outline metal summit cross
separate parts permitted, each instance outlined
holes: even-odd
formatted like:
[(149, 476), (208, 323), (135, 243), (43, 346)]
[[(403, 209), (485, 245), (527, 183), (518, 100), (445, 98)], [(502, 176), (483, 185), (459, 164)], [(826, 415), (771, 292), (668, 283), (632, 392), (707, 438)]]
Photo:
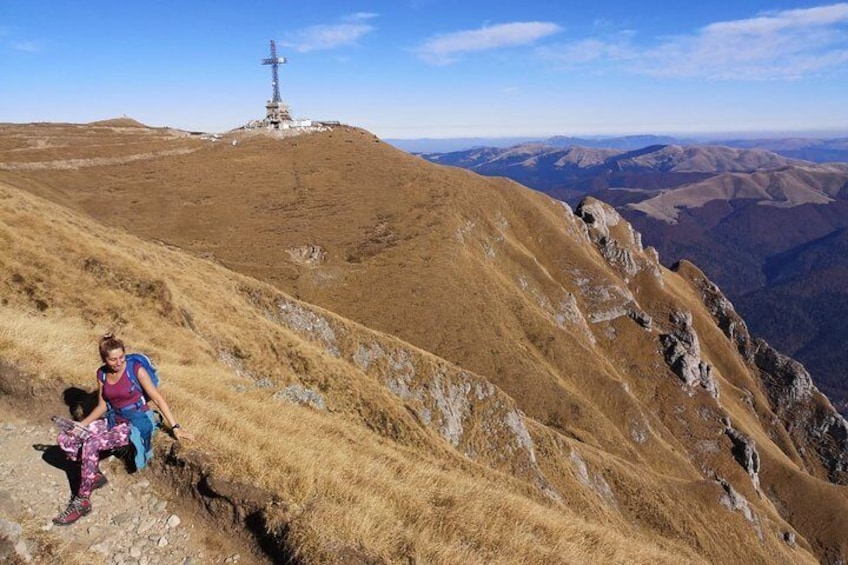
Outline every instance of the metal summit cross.
[(271, 65), (272, 71), (272, 77), (273, 97), (271, 101), (277, 103), (281, 102), (279, 87), (278, 70), (280, 64), (284, 64), (288, 61), (283, 57), (277, 57), (275, 41), (271, 39), (270, 44), (270, 58), (266, 58), (262, 60), (262, 65)]
[(280, 94), (278, 73), (279, 65), (287, 62), (285, 58), (277, 56), (275, 41), (271, 39), (270, 44), (270, 57), (262, 60), (262, 65), (270, 65), (272, 69), (272, 98), (266, 105), (267, 114), (266, 117), (267, 122), (276, 127), (282, 122), (291, 120), (288, 106), (283, 103)]

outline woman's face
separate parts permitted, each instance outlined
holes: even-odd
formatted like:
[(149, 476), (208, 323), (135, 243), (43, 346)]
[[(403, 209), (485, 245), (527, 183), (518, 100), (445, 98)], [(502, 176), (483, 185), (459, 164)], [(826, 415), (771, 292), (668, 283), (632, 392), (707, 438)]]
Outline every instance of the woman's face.
[(124, 349), (117, 348), (109, 351), (104, 361), (111, 371), (116, 372), (122, 370), (126, 360)]

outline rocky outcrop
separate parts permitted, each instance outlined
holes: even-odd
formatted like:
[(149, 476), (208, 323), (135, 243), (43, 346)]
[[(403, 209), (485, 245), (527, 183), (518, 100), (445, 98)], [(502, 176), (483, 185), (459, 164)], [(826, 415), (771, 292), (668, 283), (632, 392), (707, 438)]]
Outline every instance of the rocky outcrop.
[(811, 377), (802, 364), (789, 357), (782, 354), (770, 346), (763, 340), (757, 340), (754, 358), (755, 363), (762, 372), (763, 380), (771, 404), (780, 413), (784, 413), (801, 403), (810, 399), (817, 390), (814, 385)]
[(321, 246), (312, 244), (313, 245), (305, 245), (297, 247), (286, 248), (286, 252), (293, 261), (305, 265), (313, 266), (322, 264), (326, 262), (327, 252)]
[[(584, 325), (588, 322), (592, 324), (607, 322), (626, 316), (630, 318), (646, 330), (652, 329), (653, 323), (652, 317), (641, 309), (631, 291), (625, 286), (618, 284), (600, 284), (590, 278), (582, 271), (576, 270), (572, 272), (574, 283), (579, 287), (580, 296), (587, 313), (585, 319), (574, 301), (569, 305), (573, 313), (572, 318), (581, 318)], [(586, 331), (591, 335), (586, 324)], [(593, 335), (590, 340), (594, 343)], [(567, 305), (563, 303), (561, 307)]]
[[(763, 340), (751, 338), (745, 323), (725, 296), (697, 267), (686, 261), (679, 261), (672, 269), (688, 280), (699, 293), (712, 318), (743, 358), (758, 369), (761, 384), (771, 408), (780, 419), (798, 451), (812, 467), (820, 467), (831, 482), (848, 485), (848, 425), (814, 384), (810, 375), (801, 363), (777, 351)], [(737, 438), (734, 442), (739, 462), (748, 470), (753, 462), (746, 454), (749, 450)], [(688, 369), (688, 379), (692, 379), (694, 359), (677, 362)], [(665, 342), (671, 347), (671, 341), (667, 337)]]
[(591, 472), (586, 462), (577, 449), (572, 448), (569, 458), (577, 479), (582, 484), (593, 491), (609, 506), (613, 508), (617, 508), (615, 496), (611, 488), (600, 472)]
[(577, 283), (588, 312), (587, 320), (593, 324), (610, 321), (627, 315), (636, 308), (632, 293), (626, 287), (615, 285), (602, 285), (594, 284), (587, 279), (577, 279)]
[(760, 487), (760, 480), (759, 476), (760, 466), (760, 456), (752, 439), (746, 435), (732, 427), (729, 419), (725, 419), (725, 433), (731, 440), (733, 444), (732, 452), (736, 460), (745, 470), (751, 478), (754, 487), (759, 493)]
[[(537, 463), (533, 440), (515, 401), (484, 378), (431, 357), (424, 352), (390, 337), (374, 338), (369, 331), (308, 305), (289, 299), (282, 299), (256, 288), (243, 288), (252, 303), (263, 310), (267, 319), (283, 326), (320, 347), (330, 356), (350, 362), (366, 374), (377, 379), (387, 390), (400, 399), (420, 424), (438, 433), (450, 446), (476, 461), (531, 481), (548, 497), (557, 500), (560, 496), (549, 485)], [(292, 385), (274, 395), (278, 398), (322, 410), (333, 405), (333, 398), (324, 397), (300, 385)]]
[(293, 384), (273, 394), (275, 398), (288, 402), (304, 406), (308, 406), (323, 411), (328, 409), (322, 396), (318, 393), (310, 389), (308, 389), (298, 384)]
[(745, 519), (752, 525), (761, 541), (765, 538), (760, 524), (760, 520), (746, 499), (734, 489), (732, 485), (725, 479), (719, 477), (718, 482), (725, 491), (719, 502), (729, 510), (741, 512)]
[(816, 457), (813, 463), (823, 466), (829, 480), (837, 484), (848, 485), (848, 423), (833, 407), (829, 401), (815, 386), (809, 374), (802, 364), (778, 352), (763, 340), (755, 340), (754, 362), (760, 371), (762, 383), (772, 408), (782, 421), (799, 451), (810, 457), (809, 448), (813, 448)]
[(700, 294), (703, 302), (716, 324), (734, 345), (741, 355), (749, 362), (753, 360), (754, 345), (745, 321), (739, 316), (731, 302), (726, 297), (715, 283), (705, 276), (703, 272), (691, 263), (684, 260), (676, 263), (672, 266), (671, 270), (680, 274), (689, 280)]
[[(673, 270), (688, 280), (699, 293), (712, 318), (744, 359), (758, 370), (761, 384), (771, 408), (779, 418), (792, 439), (797, 451), (815, 467), (821, 467), (829, 480), (838, 484), (848, 484), (848, 423), (833, 407), (827, 398), (817, 389), (810, 375), (801, 363), (777, 351), (762, 339), (752, 339), (744, 321), (736, 312), (733, 306), (716, 285), (709, 280), (697, 267), (687, 261), (681, 261), (674, 265)], [(690, 359), (685, 363), (691, 376), (694, 360)]]
[(282, 323), (297, 333), (310, 340), (319, 342), (328, 353), (336, 357), (340, 357), (337, 334), (327, 318), (305, 307), (301, 304), (288, 300), (280, 300), (276, 305), (275, 312), (266, 312), (268, 317)]
[(357, 349), (356, 358), (369, 360), (368, 365), (359, 365), (363, 370), (380, 378), (391, 392), (402, 400), (422, 424), (435, 430), (453, 447), (461, 451), (467, 456), (532, 480), (546, 494), (555, 500), (560, 497), (549, 485), (538, 466), (534, 444), (521, 413), (510, 398), (490, 383), (474, 374), (445, 365), (431, 365), (410, 350), (373, 343)]
[(719, 393), (718, 385), (711, 373), (711, 366), (702, 360), (699, 339), (692, 325), (692, 314), (688, 312), (675, 312), (669, 317), (673, 327), (669, 333), (660, 335), (660, 342), (663, 348), (666, 362), (675, 374), (688, 386), (700, 385), (714, 398), (718, 399)]
[(652, 329), (653, 321), (650, 315), (643, 311), (636, 309), (634, 309), (628, 312), (628, 316), (636, 322), (642, 327), (647, 330)]
[(575, 296), (571, 293), (567, 293), (564, 299), (559, 302), (559, 306), (554, 313), (554, 319), (559, 328), (565, 328), (567, 323), (576, 326), (587, 339), (590, 343), (595, 344), (596, 340), (589, 327), (586, 319), (579, 307)]
[(579, 204), (574, 213), (585, 223), (590, 241), (594, 243), (608, 263), (615, 268), (624, 276), (626, 281), (643, 271), (651, 273), (661, 285), (663, 283), (658, 258), (655, 252), (646, 253), (643, 247), (641, 236), (613, 207), (588, 196)]

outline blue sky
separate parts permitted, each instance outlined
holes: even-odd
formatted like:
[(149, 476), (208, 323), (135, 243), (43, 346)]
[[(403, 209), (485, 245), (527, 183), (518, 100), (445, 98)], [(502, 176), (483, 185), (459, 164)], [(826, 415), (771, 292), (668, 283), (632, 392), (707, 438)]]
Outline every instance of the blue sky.
[(846, 134), (848, 125), (848, 3), (769, 0), (690, 2), (663, 0), (586, 2), (526, 0), (518, 2), (424, 0), (304, 2), (157, 0), (143, 2), (0, 0), (0, 121), (89, 121), (127, 115), (151, 125), (220, 132), (264, 116), (264, 103), (271, 93), (269, 68), (259, 64), (273, 38), (288, 62), (280, 71), (281, 92), (295, 117), (343, 121), (392, 138), (756, 132)]

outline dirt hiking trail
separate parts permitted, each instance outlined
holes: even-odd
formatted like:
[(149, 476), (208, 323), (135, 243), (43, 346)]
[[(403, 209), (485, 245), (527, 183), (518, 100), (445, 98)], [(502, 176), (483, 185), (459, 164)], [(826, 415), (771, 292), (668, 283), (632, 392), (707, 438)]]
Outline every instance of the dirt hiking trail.
[(68, 503), (71, 493), (63, 456), (56, 443), (57, 432), (47, 417), (35, 422), (26, 420), (0, 406), (0, 563), (69, 563), (99, 563), (111, 565), (190, 565), (226, 563), (268, 563), (267, 559), (255, 553), (244, 539), (229, 533), (234, 529), (229, 525), (214, 524), (200, 515), (190, 502), (182, 501), (149, 469), (129, 475), (122, 460), (112, 457), (101, 460), (101, 469), (109, 480), (108, 484), (91, 495), (93, 511), (70, 526), (54, 526), (52, 520)]

